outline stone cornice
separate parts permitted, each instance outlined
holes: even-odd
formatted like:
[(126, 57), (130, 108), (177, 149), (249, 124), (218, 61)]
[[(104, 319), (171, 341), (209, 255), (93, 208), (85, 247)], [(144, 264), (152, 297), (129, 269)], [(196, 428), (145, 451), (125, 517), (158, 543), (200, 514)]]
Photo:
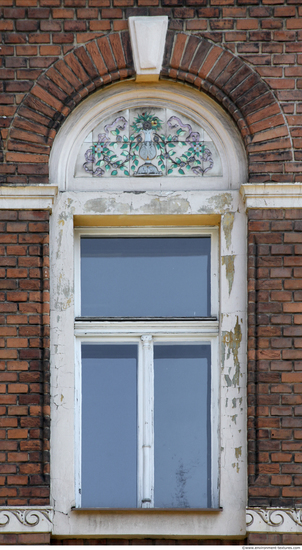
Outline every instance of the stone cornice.
[(0, 186), (0, 209), (42, 209), (51, 210), (56, 196), (58, 192), (58, 188), (56, 185), (38, 184), (34, 185)]
[(52, 531), (53, 510), (52, 507), (46, 507), (43, 506), (39, 507), (0, 507), (0, 533), (47, 533)]
[(255, 208), (302, 208), (302, 184), (298, 183), (294, 184), (290, 183), (282, 183), (276, 184), (269, 183), (265, 184), (242, 184), (240, 188), (240, 192), (246, 207), (246, 209)]
[(291, 508), (284, 508), (268, 507), (266, 508), (254, 507), (252, 508), (247, 508), (246, 513), (246, 518), (247, 532), (268, 533), (302, 533), (302, 508), (293, 509)]

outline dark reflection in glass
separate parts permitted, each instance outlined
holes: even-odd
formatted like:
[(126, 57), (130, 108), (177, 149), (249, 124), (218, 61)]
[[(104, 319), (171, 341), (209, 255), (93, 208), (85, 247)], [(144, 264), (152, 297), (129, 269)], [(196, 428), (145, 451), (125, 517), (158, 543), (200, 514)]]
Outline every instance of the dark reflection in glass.
[(126, 508), (136, 507), (137, 503), (137, 345), (82, 345), (82, 503), (82, 507), (97, 507)]
[(81, 315), (93, 317), (201, 317), (210, 316), (210, 237), (124, 238), (83, 238), (81, 242)]
[(210, 497), (210, 482), (211, 474), (210, 461), (211, 447), (210, 424), (210, 345), (157, 345), (154, 349), (154, 396), (155, 400), (154, 404), (155, 470), (155, 507), (162, 508), (205, 508), (211, 506)]

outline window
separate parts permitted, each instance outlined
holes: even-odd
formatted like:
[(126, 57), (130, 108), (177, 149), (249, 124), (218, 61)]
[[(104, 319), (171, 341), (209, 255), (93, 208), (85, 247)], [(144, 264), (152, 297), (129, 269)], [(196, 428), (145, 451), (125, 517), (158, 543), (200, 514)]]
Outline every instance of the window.
[(75, 330), (77, 345), (77, 447), (81, 449), (77, 462), (76, 505), (83, 508), (189, 508), (197, 509), (217, 507), (217, 398), (217, 346), (218, 332), (217, 309), (217, 229), (195, 227), (173, 228), (152, 227), (76, 229), (77, 296)]
[[(51, 154), (50, 181), (60, 186), (50, 219), (51, 311), (51, 501), (54, 507), (54, 535), (84, 537), (167, 537), (202, 538), (243, 536), (246, 528), (246, 330), (247, 308), (246, 281), (246, 214), (238, 189), (247, 177), (245, 152), (237, 129), (224, 111), (209, 97), (187, 86), (165, 81), (149, 85), (128, 81), (99, 90), (83, 101), (69, 116), (55, 139)], [(132, 111), (147, 107), (150, 112), (166, 108), (165, 123), (167, 142), (171, 131), (167, 127), (170, 116), (175, 116), (198, 132), (211, 153), (215, 165), (199, 178), (184, 166), (185, 177), (176, 170), (173, 178), (166, 163), (166, 176), (110, 175), (109, 169), (100, 177), (86, 170), (80, 175), (86, 152), (98, 143), (98, 134), (85, 142), (86, 138), (100, 125), (112, 124), (120, 112), (128, 110), (130, 127)], [(148, 238), (171, 243), (173, 238), (194, 240), (201, 237), (210, 240), (210, 267), (207, 278), (200, 262), (196, 270), (201, 272), (199, 289), (195, 292), (192, 267), (188, 268), (189, 275), (169, 278), (173, 284), (160, 287), (163, 294), (171, 293), (170, 303), (157, 299), (162, 311), (151, 311), (161, 290), (148, 272), (134, 281), (141, 260), (132, 254), (130, 280), (141, 294), (137, 304), (127, 293), (121, 293), (119, 280), (109, 289), (112, 277), (107, 277), (106, 285), (100, 285), (100, 267), (89, 269), (81, 276), (81, 241), (108, 239), (111, 244), (119, 239), (141, 241)], [(188, 373), (188, 362), (202, 364), (203, 383), (200, 402), (207, 395), (208, 426), (198, 424), (206, 430), (207, 464), (199, 470), (206, 477), (194, 478), (204, 495), (196, 504), (187, 473), (186, 491), (174, 493), (174, 500), (166, 502), (159, 494), (159, 486), (169, 494), (171, 488), (162, 486), (159, 464), (166, 470), (165, 457), (157, 456), (157, 445), (161, 438), (166, 442), (170, 433), (169, 422), (188, 401), (179, 405), (179, 390), (173, 383), (185, 384), (181, 374), (177, 374), (173, 354), (180, 356), (178, 368)], [(91, 426), (93, 446), (104, 436), (94, 438), (100, 419), (106, 415), (105, 434), (113, 432), (114, 413), (127, 410), (128, 415), (122, 414), (127, 441), (118, 440), (117, 464), (101, 464), (98, 446), (89, 448), (90, 442), (81, 438), (90, 434), (82, 424), (82, 408), (84, 422)], [(94, 458), (94, 480), (102, 468), (115, 479), (119, 500), (123, 491), (126, 501), (107, 501), (90, 502), (84, 499), (93, 495), (85, 475), (85, 458), (81, 448)], [(101, 392), (89, 380), (95, 360), (98, 376), (103, 368), (103, 385), (111, 386), (112, 362), (121, 376), (113, 376), (121, 383), (122, 374), (127, 377), (127, 390), (120, 395), (116, 387), (113, 399), (101, 401), (106, 410), (92, 409), (92, 391)], [(168, 430), (162, 434), (161, 404), (157, 381), (164, 390), (164, 406), (170, 400), (171, 415), (167, 417)], [(155, 423), (145, 435), (153, 438), (150, 447), (143, 447), (143, 417), (150, 414)], [(208, 298), (193, 303), (199, 308), (191, 310), (190, 299), (180, 301), (188, 291)], [(122, 467), (131, 451), (130, 460), (134, 473), (127, 469), (130, 486), (126, 486)], [(103, 306), (106, 296), (115, 297), (119, 288), (119, 299), (110, 299), (111, 311)], [(165, 382), (156, 376), (165, 366), (169, 376)], [(154, 376), (153, 384), (143, 384), (143, 377)], [(149, 398), (144, 389), (148, 390), (155, 409), (146, 406)], [(103, 259), (102, 274), (106, 262), (118, 261), (112, 257)], [(175, 303), (183, 306), (181, 311), (170, 310)], [(150, 160), (161, 171), (159, 158)], [(217, 166), (219, 156), (221, 173), (213, 175)], [(191, 385), (195, 390), (194, 373), (192, 365)], [(85, 401), (89, 406), (86, 411), (94, 420), (85, 417)], [(80, 287), (87, 275), (88, 288)], [(96, 309), (84, 309), (90, 302)], [(87, 382), (82, 396), (83, 377)], [(124, 264), (118, 271), (126, 275)], [(181, 394), (184, 399), (191, 389)], [(190, 277), (190, 285), (182, 283)], [(145, 261), (154, 262), (150, 255)], [(134, 444), (129, 443), (133, 433)]]

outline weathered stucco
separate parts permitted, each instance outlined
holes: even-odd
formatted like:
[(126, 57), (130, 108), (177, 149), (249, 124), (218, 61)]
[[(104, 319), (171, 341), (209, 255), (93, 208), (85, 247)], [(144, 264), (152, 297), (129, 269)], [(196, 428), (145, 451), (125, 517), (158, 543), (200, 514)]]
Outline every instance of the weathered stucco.
[[(54, 509), (54, 535), (86, 534), (101, 536), (113, 533), (117, 536), (130, 535), (150, 535), (194, 537), (209, 536), (243, 536), (245, 532), (246, 480), (246, 411), (245, 407), (246, 337), (246, 294), (241, 279), (245, 277), (243, 258), (246, 252), (245, 235), (245, 218), (238, 191), (225, 192), (193, 191), (153, 193), (149, 191), (138, 193), (63, 192), (58, 195), (51, 219), (51, 358), (52, 429), (51, 440), (51, 496)], [(93, 225), (94, 216), (98, 226), (104, 215), (107, 223), (110, 216), (130, 215), (135, 216), (163, 216), (163, 226), (166, 215), (182, 216), (211, 215), (205, 219), (221, 220), (222, 230), (219, 238), (220, 264), (219, 269), (220, 285), (220, 345), (217, 349), (217, 364), (212, 373), (216, 380), (218, 394), (217, 409), (220, 418), (219, 429), (214, 442), (222, 449), (212, 460), (218, 464), (221, 512), (188, 512), (180, 518), (179, 512), (142, 511), (117, 513), (106, 511), (90, 513), (72, 511), (75, 501), (75, 479), (74, 458), (78, 452), (75, 446), (74, 429), (76, 400), (75, 391), (75, 365), (74, 330), (75, 305), (74, 296), (74, 219), (89, 219)], [(231, 254), (235, 257), (231, 290), (223, 259)]]
[(232, 352), (235, 369), (235, 372), (231, 380), (228, 374), (223, 375), (228, 386), (238, 386), (240, 381), (240, 364), (238, 355), (240, 346), (242, 339), (242, 334), (240, 325), (238, 321), (238, 316), (236, 316), (236, 324), (234, 330), (226, 331), (222, 331), (221, 342), (221, 353), (222, 365), (224, 369), (225, 363), (225, 358), (229, 359)]
[(235, 216), (233, 212), (228, 212), (223, 216), (222, 221), (222, 228), (223, 230), (226, 243), (227, 249), (229, 249), (231, 245), (232, 237), (232, 233), (234, 222), (234, 216)]

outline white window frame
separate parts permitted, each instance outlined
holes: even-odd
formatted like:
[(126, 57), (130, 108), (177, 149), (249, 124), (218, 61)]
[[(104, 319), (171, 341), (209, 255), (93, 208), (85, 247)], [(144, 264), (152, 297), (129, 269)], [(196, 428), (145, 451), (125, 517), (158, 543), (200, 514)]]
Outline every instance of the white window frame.
[[(101, 89), (90, 95), (70, 114), (55, 138), (50, 157), (50, 182), (58, 186), (59, 191), (55, 201), (50, 219), (50, 278), (51, 414), (52, 422), (50, 451), (51, 503), (54, 508), (53, 537), (100, 537), (237, 538), (243, 538), (246, 532), (247, 466), (246, 430), (247, 326), (247, 291), (246, 287), (247, 255), (247, 235), (246, 210), (239, 192), (240, 185), (247, 180), (247, 165), (245, 149), (237, 128), (225, 111), (213, 100), (201, 92), (184, 85), (165, 81), (149, 84), (127, 81)], [(75, 421), (75, 353), (74, 310), (74, 228), (79, 226), (92, 227), (146, 225), (171, 225), (173, 216), (176, 226), (219, 226), (219, 293), (222, 298), (220, 302), (218, 348), (219, 396), (217, 411), (220, 428), (217, 444), (219, 460), (219, 509), (195, 510), (175, 510), (142, 509), (117, 511), (110, 509), (87, 510), (75, 507), (75, 468), (74, 459), (76, 455), (74, 431)], [(194, 178), (195, 183), (179, 178), (168, 186), (167, 178), (126, 178), (114, 187), (112, 178), (87, 178), (81, 182), (73, 177), (75, 161), (79, 146), (89, 130), (108, 114), (117, 112), (123, 105), (131, 107), (139, 98), (140, 104), (171, 105), (177, 110), (199, 120), (217, 145), (223, 164), (223, 178), (215, 183), (214, 178)], [(101, 333), (105, 336), (108, 329), (104, 323)]]
[[(75, 338), (75, 492), (76, 508), (81, 508), (81, 448), (81, 348), (82, 344), (133, 343), (138, 344), (138, 437), (137, 508), (154, 508), (154, 408), (153, 404), (154, 394), (154, 373), (153, 346), (158, 343), (173, 344), (211, 344), (211, 350), (211, 471), (211, 508), (219, 508), (219, 481), (218, 477), (219, 437), (219, 369), (218, 364), (219, 316), (218, 227), (158, 227), (136, 227), (75, 228), (75, 235)], [(173, 236), (178, 237), (211, 236), (211, 319), (187, 321), (164, 320), (158, 321), (118, 321), (88, 321), (80, 317), (81, 298), (80, 263), (80, 240), (82, 236), (100, 237), (127, 236), (143, 237), (150, 236)]]

